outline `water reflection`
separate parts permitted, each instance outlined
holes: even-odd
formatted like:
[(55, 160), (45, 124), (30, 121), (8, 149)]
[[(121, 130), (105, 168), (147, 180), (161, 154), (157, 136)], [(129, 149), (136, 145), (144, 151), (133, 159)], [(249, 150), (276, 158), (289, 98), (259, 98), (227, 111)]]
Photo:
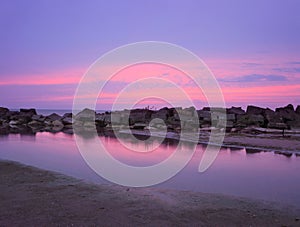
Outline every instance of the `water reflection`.
[[(222, 148), (217, 158), (213, 164), (206, 172), (202, 173), (197, 172), (198, 166), (206, 146), (207, 145), (197, 145), (195, 154), (187, 166), (173, 178), (155, 187), (173, 188), (177, 189), (226, 194), (242, 196), (289, 203), (300, 207), (300, 158), (293, 155), (286, 155), (289, 157), (271, 152), (262, 152), (258, 150), (239, 148)], [(48, 133), (44, 132), (33, 135), (15, 134), (11, 134), (0, 136), (0, 158), (15, 161), (45, 169), (59, 172), (82, 179), (98, 183), (109, 183), (91, 170), (83, 160), (77, 148), (73, 135), (69, 135), (64, 133)], [(126, 145), (130, 147), (134, 147), (146, 152), (134, 152), (122, 145), (117, 139), (110, 135), (104, 134), (98, 138), (109, 151), (111, 155), (120, 161), (131, 165), (140, 166), (152, 165), (162, 161), (169, 157), (179, 145), (177, 140), (165, 139), (161, 145), (156, 149), (152, 151), (152, 148), (156, 146), (157, 141), (154, 137), (149, 141), (134, 142), (128, 139), (125, 135), (121, 138)], [(193, 144), (186, 143), (182, 143), (180, 147), (183, 157)], [(92, 138), (83, 138), (88, 145)]]

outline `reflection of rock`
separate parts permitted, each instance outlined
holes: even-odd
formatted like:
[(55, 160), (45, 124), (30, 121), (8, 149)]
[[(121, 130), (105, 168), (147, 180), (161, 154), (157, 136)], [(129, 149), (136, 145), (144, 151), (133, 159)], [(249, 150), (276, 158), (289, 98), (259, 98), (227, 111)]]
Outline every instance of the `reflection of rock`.
[(291, 152), (280, 151), (276, 151), (273, 153), (283, 155), (287, 157), (291, 157), (293, 153)]
[(258, 149), (248, 148), (245, 149), (247, 154), (261, 153), (262, 151)]

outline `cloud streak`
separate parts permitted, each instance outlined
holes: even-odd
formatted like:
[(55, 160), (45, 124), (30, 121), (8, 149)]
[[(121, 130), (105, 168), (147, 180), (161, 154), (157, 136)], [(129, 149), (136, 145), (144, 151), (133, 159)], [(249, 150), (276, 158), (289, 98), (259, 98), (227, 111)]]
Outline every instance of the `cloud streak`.
[(223, 78), (218, 80), (221, 82), (228, 82), (241, 83), (245, 83), (264, 82), (277, 82), (288, 81), (288, 79), (286, 76), (280, 75), (271, 75), (255, 74), (251, 74), (249, 75), (245, 75), (236, 77), (228, 78)]

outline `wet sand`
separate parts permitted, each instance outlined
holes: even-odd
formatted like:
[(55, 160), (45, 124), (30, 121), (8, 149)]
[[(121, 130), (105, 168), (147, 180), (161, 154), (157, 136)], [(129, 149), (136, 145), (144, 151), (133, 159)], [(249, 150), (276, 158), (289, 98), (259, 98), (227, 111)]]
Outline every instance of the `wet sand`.
[(300, 211), (295, 208), (278, 204), (230, 196), (182, 191), (147, 188), (130, 188), (112, 185), (98, 185), (89, 183), (59, 174), (31, 167), (8, 161), (0, 161), (0, 199), (1, 203), (0, 210), (0, 226), (73, 226), (159, 226), (300, 226)]

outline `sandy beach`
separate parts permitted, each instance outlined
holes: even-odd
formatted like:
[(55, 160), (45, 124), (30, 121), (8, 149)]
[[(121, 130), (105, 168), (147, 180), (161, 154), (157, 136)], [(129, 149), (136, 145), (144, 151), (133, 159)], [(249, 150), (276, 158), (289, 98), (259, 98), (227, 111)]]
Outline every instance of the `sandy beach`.
[(130, 188), (112, 185), (100, 185), (92, 184), (63, 175), (8, 161), (0, 161), (0, 180), (1, 184), (0, 191), (1, 202), (0, 211), (0, 226), (85, 226), (170, 226), (300, 226), (300, 211), (294, 207), (249, 199), (215, 194), (147, 188)]

